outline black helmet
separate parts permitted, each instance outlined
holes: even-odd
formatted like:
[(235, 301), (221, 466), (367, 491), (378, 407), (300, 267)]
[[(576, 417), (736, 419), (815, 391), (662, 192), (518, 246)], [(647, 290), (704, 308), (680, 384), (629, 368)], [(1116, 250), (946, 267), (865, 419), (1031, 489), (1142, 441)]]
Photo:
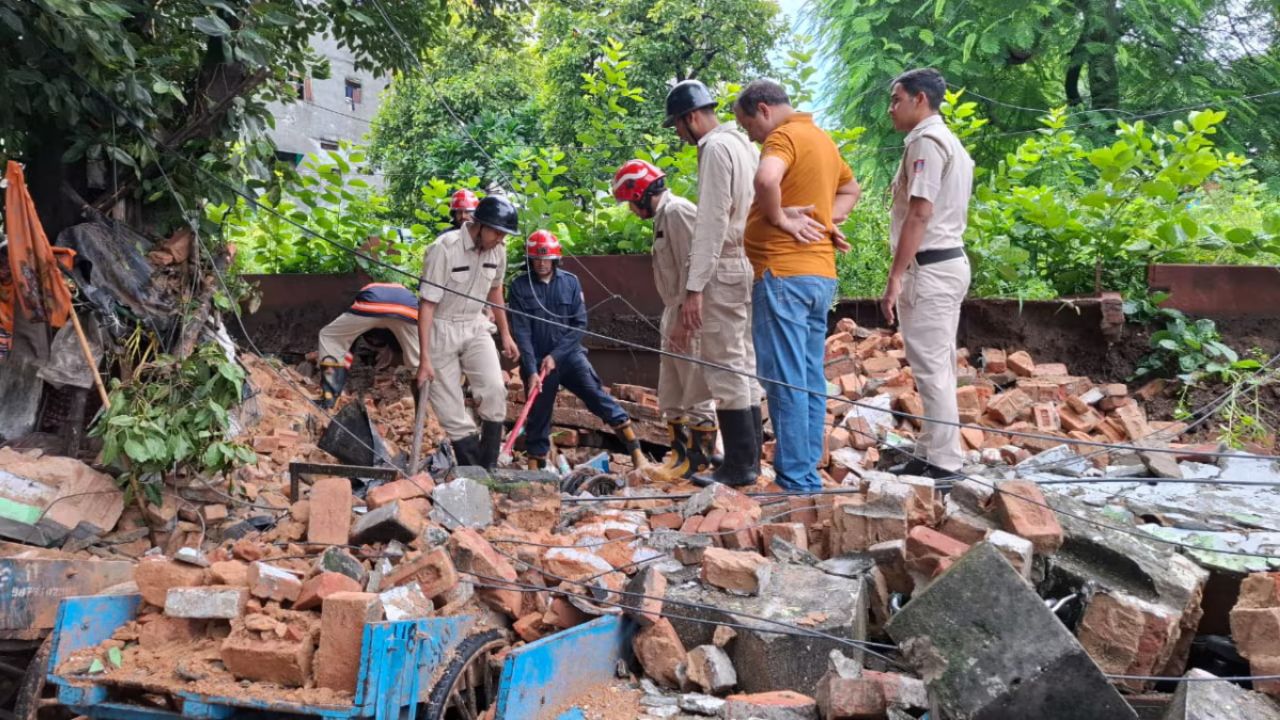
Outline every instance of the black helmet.
[(716, 105), (716, 101), (703, 83), (697, 80), (685, 80), (672, 87), (665, 100), (666, 116), (663, 127), (672, 127), (678, 118), (690, 112), (703, 108)]
[(473, 221), (510, 235), (518, 235), (518, 214), (516, 208), (506, 199), (494, 195), (490, 195), (481, 200), (473, 216)]

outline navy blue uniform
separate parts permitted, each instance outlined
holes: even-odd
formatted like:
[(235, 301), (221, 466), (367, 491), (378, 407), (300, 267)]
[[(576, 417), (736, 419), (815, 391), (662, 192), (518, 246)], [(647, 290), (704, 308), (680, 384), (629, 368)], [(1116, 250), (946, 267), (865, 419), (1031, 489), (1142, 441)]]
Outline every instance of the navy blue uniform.
[[(587, 358), (581, 342), (587, 323), (587, 312), (580, 282), (574, 274), (556, 268), (549, 282), (543, 283), (533, 274), (527, 272), (516, 277), (508, 288), (507, 303), (515, 312), (508, 314), (513, 335), (520, 351), (520, 372), (527, 388), (536, 375), (545, 356), (552, 356), (557, 367), (543, 381), (543, 387), (526, 420), (526, 450), (532, 456), (545, 457), (550, 449), (549, 437), (556, 393), (561, 385), (581, 399), (589, 410), (611, 426), (620, 425), (629, 419), (626, 413), (604, 389), (600, 380)], [(567, 325), (572, 329), (527, 317), (521, 313)]]

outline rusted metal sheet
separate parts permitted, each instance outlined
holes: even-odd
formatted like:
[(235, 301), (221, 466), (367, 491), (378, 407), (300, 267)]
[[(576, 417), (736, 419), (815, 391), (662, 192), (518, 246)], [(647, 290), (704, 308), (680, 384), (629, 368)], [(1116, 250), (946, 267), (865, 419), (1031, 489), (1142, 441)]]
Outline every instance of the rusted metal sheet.
[(0, 597), (6, 599), (0, 611), (0, 635), (11, 636), (15, 632), (35, 630), (42, 631), (52, 629), (55, 623), (59, 603), (66, 597), (96, 594), (109, 587), (130, 581), (133, 575), (133, 562), (122, 561), (13, 557), (0, 557)]
[(1189, 314), (1220, 317), (1225, 316), (1250, 316), (1275, 317), (1280, 307), (1280, 268), (1272, 266), (1243, 266), (1157, 264), (1148, 266), (1148, 286), (1153, 290), (1168, 291), (1170, 296), (1163, 306), (1177, 309)]

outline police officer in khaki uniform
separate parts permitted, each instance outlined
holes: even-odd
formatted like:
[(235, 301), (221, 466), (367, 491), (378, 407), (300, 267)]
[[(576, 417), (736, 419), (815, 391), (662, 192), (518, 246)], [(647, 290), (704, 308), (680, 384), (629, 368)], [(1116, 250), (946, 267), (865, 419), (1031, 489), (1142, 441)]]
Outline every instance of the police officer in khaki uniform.
[(754, 379), (756, 364), (751, 334), (752, 289), (753, 271), (744, 251), (744, 231), (754, 195), (753, 181), (759, 160), (759, 151), (742, 132), (732, 125), (722, 125), (715, 113), (715, 102), (705, 85), (694, 79), (675, 84), (666, 98), (666, 127), (673, 127), (684, 142), (698, 146), (698, 209), (685, 296), (682, 306), (682, 320), (687, 331), (701, 331), (701, 358), (737, 372), (705, 368), (706, 381), (716, 402), (716, 410), (725, 447), (725, 460), (711, 475), (694, 477), (697, 484), (716, 482), (736, 486), (754, 485), (759, 473), (760, 447), (763, 441), (760, 386)]
[[(665, 174), (651, 163), (637, 159), (624, 163), (616, 173), (612, 184), (614, 196), (640, 218), (653, 220), (654, 240), (652, 249), (654, 281), (664, 305), (660, 326), (663, 351), (699, 356), (701, 352), (701, 340), (684, 330), (681, 313), (688, 277), (689, 259), (697, 213), (696, 205), (668, 191), (665, 185)], [(701, 365), (665, 355), (660, 358), (658, 392), (659, 408), (667, 422), (672, 452), (656, 472), (669, 478), (689, 478), (708, 467), (714, 454), (717, 431), (714, 416), (715, 407)]]
[[(459, 464), (492, 468), (498, 460), (506, 408), (506, 392), (497, 349), (488, 331), (482, 298), (497, 306), (494, 313), (505, 357), (514, 360), (520, 356), (503, 310), (503, 285), (506, 265), (505, 238), (518, 232), (517, 210), (507, 200), (490, 195), (479, 203), (472, 220), (439, 236), (425, 254), (419, 304), (418, 327), (422, 358), (417, 377), (418, 384), (430, 383), (429, 399), (441, 425), (451, 441)], [(477, 404), (482, 427), (477, 437), (476, 426), (464, 404), (462, 380), (465, 375)]]
[(890, 323), (899, 320), (906, 351), (924, 407), (924, 415), (943, 422), (924, 422), (917, 446), (925, 460), (915, 459), (896, 470), (904, 474), (944, 478), (961, 469), (963, 457), (957, 425), (959, 419), (956, 395), (956, 338), (961, 305), (970, 284), (970, 266), (962, 245), (973, 178), (973, 161), (938, 113), (947, 86), (942, 75), (934, 69), (916, 69), (904, 73), (892, 83), (889, 110), (895, 129), (906, 134), (904, 155), (892, 184), (891, 237), (893, 260), (880, 306)]

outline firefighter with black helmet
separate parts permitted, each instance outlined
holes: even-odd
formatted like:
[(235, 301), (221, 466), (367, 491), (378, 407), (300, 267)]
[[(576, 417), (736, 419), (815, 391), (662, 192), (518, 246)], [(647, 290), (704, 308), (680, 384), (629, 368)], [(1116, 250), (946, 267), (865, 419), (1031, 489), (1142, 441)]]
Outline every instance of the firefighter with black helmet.
[[(459, 464), (493, 468), (499, 455), (506, 410), (506, 391), (497, 348), (487, 328), (485, 301), (493, 305), (503, 355), (513, 361), (520, 354), (509, 328), (504, 308), (503, 283), (506, 268), (505, 237), (519, 233), (517, 209), (504, 198), (489, 195), (478, 203), (472, 220), (440, 235), (426, 251), (419, 293), (418, 333), (422, 354), (417, 376), (419, 386), (429, 382), (429, 400), (444, 431), (450, 439)], [(479, 431), (464, 402), (462, 381), (465, 376), (476, 401), (480, 423)]]

